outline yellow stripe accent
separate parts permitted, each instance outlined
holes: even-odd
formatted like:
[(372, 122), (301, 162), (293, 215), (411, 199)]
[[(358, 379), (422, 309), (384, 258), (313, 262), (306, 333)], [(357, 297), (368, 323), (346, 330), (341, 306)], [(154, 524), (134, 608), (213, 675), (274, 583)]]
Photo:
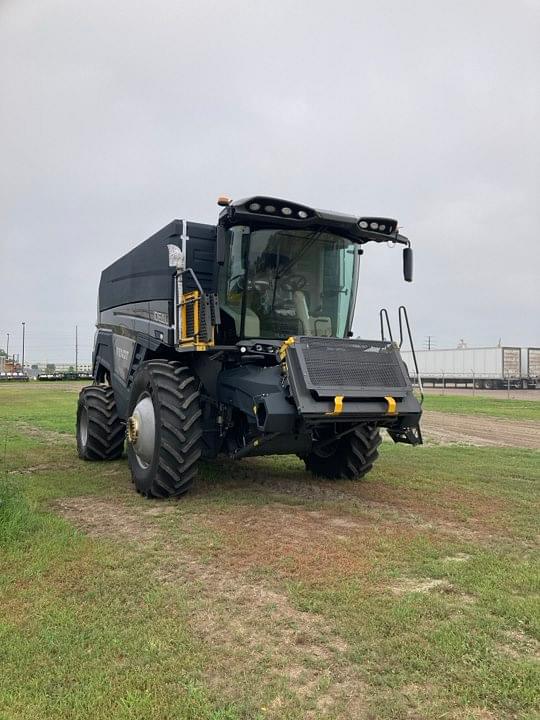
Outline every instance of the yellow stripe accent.
[(391, 396), (385, 396), (385, 400), (387, 401), (388, 405), (387, 414), (388, 414), (392, 415), (397, 414), (397, 406), (395, 398)]
[(334, 401), (334, 410), (331, 412), (326, 413), (326, 415), (328, 415), (332, 416), (341, 414), (343, 410), (343, 404), (344, 396), (335, 396)]

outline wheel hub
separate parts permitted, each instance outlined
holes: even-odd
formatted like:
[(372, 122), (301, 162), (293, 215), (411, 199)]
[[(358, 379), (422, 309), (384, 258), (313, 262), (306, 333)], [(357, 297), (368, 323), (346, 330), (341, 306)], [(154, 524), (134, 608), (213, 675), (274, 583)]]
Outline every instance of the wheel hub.
[(139, 399), (127, 424), (127, 433), (128, 439), (132, 446), (139, 464), (145, 469), (152, 463), (155, 447), (155, 414), (152, 400), (149, 395), (144, 395)]
[(128, 419), (127, 430), (128, 440), (134, 445), (137, 441), (139, 432), (139, 423), (137, 417), (132, 416)]

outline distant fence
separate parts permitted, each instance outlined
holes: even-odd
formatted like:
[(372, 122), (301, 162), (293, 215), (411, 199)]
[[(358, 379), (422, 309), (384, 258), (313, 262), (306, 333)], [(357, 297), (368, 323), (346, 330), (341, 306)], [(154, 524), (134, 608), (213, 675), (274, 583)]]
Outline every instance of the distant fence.
[(92, 380), (93, 378), (92, 373), (82, 372), (78, 373), (72, 372), (60, 372), (40, 374), (31, 378), (23, 372), (17, 373), (18, 372), (10, 373), (2, 372), (0, 375), (0, 382), (27, 382), (31, 379), (41, 381), (53, 381), (76, 380)]
[(39, 381), (52, 381), (75, 380), (92, 380), (93, 378), (92, 374), (87, 372), (81, 372), (77, 373), (73, 372), (54, 372), (56, 373), (42, 374), (37, 375), (36, 379)]

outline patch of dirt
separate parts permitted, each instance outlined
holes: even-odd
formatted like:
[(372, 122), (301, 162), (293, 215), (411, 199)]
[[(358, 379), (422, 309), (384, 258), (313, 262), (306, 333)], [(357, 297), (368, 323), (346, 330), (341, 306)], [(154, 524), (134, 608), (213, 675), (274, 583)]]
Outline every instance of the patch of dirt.
[(442, 444), (459, 443), (477, 446), (506, 447), (517, 447), (540, 450), (540, 424), (534, 421), (519, 421), (483, 416), (464, 415), (434, 411), (424, 411), (422, 418), (422, 432), (426, 440)]
[(204, 522), (222, 537), (223, 543), (219, 550), (219, 559), (238, 573), (264, 567), (284, 577), (311, 582), (317, 582), (323, 579), (367, 575), (380, 560), (373, 548), (380, 547), (381, 539), (389, 544), (404, 548), (415, 539), (422, 530), (418, 528), (384, 520), (377, 516), (369, 517), (339, 516), (328, 510), (315, 511), (300, 507), (271, 503), (261, 507), (237, 507), (232, 510), (212, 513)]
[(506, 632), (507, 641), (499, 646), (499, 651), (503, 654), (517, 660), (530, 659), (534, 659), (540, 662), (540, 641), (517, 630)]
[[(367, 718), (366, 685), (355, 666), (347, 661), (348, 645), (322, 616), (294, 608), (286, 595), (250, 578), (243, 572), (251, 564), (240, 559), (241, 543), (234, 563), (235, 551), (225, 560), (221, 550), (212, 561), (205, 563), (194, 557), (159, 523), (159, 519), (177, 511), (175, 505), (164, 503), (128, 505), (118, 500), (78, 497), (55, 502), (55, 509), (91, 536), (129, 540), (151, 552), (155, 575), (159, 582), (191, 587), (190, 618), (192, 629), (208, 645), (211, 664), (206, 677), (221, 697), (232, 701), (230, 675), (235, 672), (262, 685), (281, 687), (286, 683), (287, 693), (276, 695), (264, 716), (277, 719), (287, 713), (291, 692), (300, 701), (317, 708), (302, 714), (308, 720), (330, 715), (335, 718)], [(322, 526), (322, 537), (328, 538), (332, 530), (331, 518), (324, 518), (318, 513), (309, 513), (306, 524), (298, 523), (295, 510), (277, 508), (278, 527), (273, 529), (264, 548), (269, 549), (273, 538), (288, 526), (292, 527), (290, 541), (299, 541), (304, 549)], [(243, 539), (253, 533), (270, 532), (268, 510), (256, 509), (263, 515), (259, 524), (252, 510), (246, 510), (242, 520), (246, 523)], [(360, 525), (351, 522), (343, 531), (354, 532)], [(191, 513), (190, 520), (196, 524), (202, 517)], [(226, 512), (215, 523), (222, 529)], [(230, 525), (231, 532), (227, 539), (234, 538), (234, 527)]]
[(395, 595), (403, 595), (411, 593), (427, 593), (435, 589), (449, 588), (450, 587), (446, 580), (438, 579), (420, 579), (403, 578), (389, 588)]
[[(326, 501), (343, 503), (366, 516), (368, 522), (381, 524), (390, 523), (401, 527), (410, 525), (417, 531), (442, 533), (450, 535), (458, 535), (463, 539), (485, 540), (495, 536), (499, 538), (506, 538), (506, 524), (500, 520), (508, 510), (508, 502), (503, 498), (489, 497), (473, 490), (447, 485), (440, 485), (435, 488), (423, 487), (418, 489), (388, 484), (383, 482), (326, 481), (309, 478), (300, 481), (294, 474), (285, 478), (269, 473), (263, 474), (263, 467), (255, 459), (245, 461), (248, 471), (247, 477), (235, 479), (235, 487), (258, 485), (272, 492), (297, 498), (301, 500)], [(336, 523), (349, 523), (350, 519), (345, 519), (341, 510)], [(353, 523), (359, 518), (355, 515)]]
[(40, 464), (42, 465), (30, 466), (24, 468), (20, 468), (8, 471), (8, 475), (31, 475), (42, 470), (50, 470), (51, 468), (50, 464)]
[[(144, 516), (149, 510), (131, 508), (125, 505), (120, 498), (113, 500), (97, 497), (75, 497), (55, 501), (51, 504), (62, 516), (72, 521), (75, 526), (92, 536), (105, 538), (131, 540), (141, 543), (146, 543), (157, 538), (160, 528), (144, 521)], [(170, 507), (164, 504), (163, 508)]]
[(446, 595), (454, 596), (459, 603), (460, 612), (464, 605), (470, 605), (476, 602), (474, 596), (461, 592), (454, 586), (445, 579), (423, 578), (401, 578), (387, 589), (397, 596), (402, 596), (414, 593), (427, 594), (433, 592), (437, 592)]
[(490, 711), (485, 708), (470, 708), (465, 711), (465, 715), (460, 714), (461, 718), (465, 716), (468, 720), (499, 720), (498, 716), (497, 716)]
[(443, 559), (446, 562), (466, 562), (470, 560), (471, 559), (471, 555), (464, 553), (457, 553), (457, 554), (453, 556), (449, 556)]
[(74, 437), (67, 434), (56, 431), (38, 427), (21, 421), (19, 421), (14, 424), (16, 431), (28, 437), (31, 437), (45, 442), (48, 444), (58, 445), (59, 444), (70, 444), (74, 442)]
[(402, 522), (439, 533), (459, 536), (462, 540), (489, 541), (494, 537), (511, 539), (505, 519), (509, 510), (509, 503), (505, 498), (486, 495), (470, 489), (448, 485), (415, 489), (378, 483), (359, 483), (357, 492), (362, 508), (366, 501), (379, 504), (381, 513)]

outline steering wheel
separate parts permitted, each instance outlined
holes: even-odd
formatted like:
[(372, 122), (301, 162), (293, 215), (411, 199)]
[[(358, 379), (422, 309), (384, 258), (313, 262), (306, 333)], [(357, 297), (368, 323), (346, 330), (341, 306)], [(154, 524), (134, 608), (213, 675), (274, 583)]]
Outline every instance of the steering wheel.
[(236, 283), (236, 290), (242, 292), (245, 286), (245, 273), (239, 273), (229, 278), (228, 283), (229, 291)]
[(281, 284), (284, 289), (288, 291), (295, 291), (300, 290), (304, 288), (306, 284), (306, 280), (305, 276), (298, 274), (292, 274), (284, 277)]
[[(256, 279), (254, 280), (248, 279), (247, 284), (247, 289), (250, 290), (255, 289), (260, 292), (265, 292), (270, 286), (269, 281), (264, 279)], [(236, 287), (239, 292), (243, 292), (245, 285), (245, 277), (244, 273), (240, 273), (233, 276), (229, 279), (229, 287), (236, 283)]]

